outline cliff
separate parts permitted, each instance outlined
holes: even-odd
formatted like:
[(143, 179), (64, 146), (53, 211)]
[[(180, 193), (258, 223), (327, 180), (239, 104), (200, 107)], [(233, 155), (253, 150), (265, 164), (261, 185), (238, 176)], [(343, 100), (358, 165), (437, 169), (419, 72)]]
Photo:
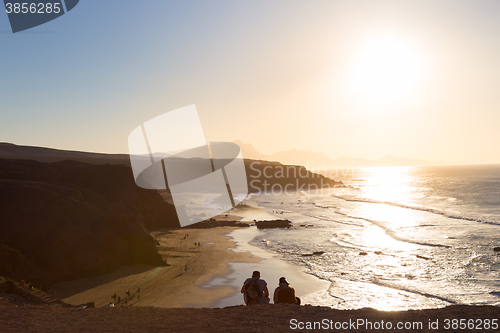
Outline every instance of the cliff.
[(144, 264), (165, 265), (157, 251), (155, 241), (148, 233), (153, 229), (179, 226), (173, 206), (165, 202), (158, 192), (141, 189), (135, 185), (130, 168), (123, 165), (93, 165), (71, 161), (44, 163), (28, 160), (0, 160), (0, 274), (17, 280), (24, 279), (46, 287), (58, 281), (75, 279), (112, 272), (124, 265)]

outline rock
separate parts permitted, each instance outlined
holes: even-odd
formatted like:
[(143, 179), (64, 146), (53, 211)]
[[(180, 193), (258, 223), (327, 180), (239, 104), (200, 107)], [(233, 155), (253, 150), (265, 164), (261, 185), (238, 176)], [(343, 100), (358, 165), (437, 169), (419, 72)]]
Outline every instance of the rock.
[(495, 247), (494, 246), (493, 251), (498, 252), (500, 252), (500, 247)]
[(257, 228), (261, 229), (266, 228), (286, 228), (291, 227), (292, 223), (290, 221), (286, 220), (274, 220), (272, 221), (257, 221), (256, 224)]
[(430, 258), (420, 255), (416, 255), (417, 258), (426, 260), (430, 260)]
[(366, 252), (359, 252), (359, 255), (368, 255), (368, 253)]
[(310, 256), (317, 255), (321, 255), (325, 253), (324, 251), (314, 251), (316, 252), (306, 254), (302, 254), (302, 256)]
[(244, 222), (236, 221), (220, 221), (211, 218), (211, 219), (199, 222), (183, 227), (183, 229), (203, 229), (221, 227), (225, 226), (238, 227), (242, 228), (249, 227), (249, 224)]
[(381, 255), (382, 253), (382, 251), (375, 251), (373, 252), (377, 255)]

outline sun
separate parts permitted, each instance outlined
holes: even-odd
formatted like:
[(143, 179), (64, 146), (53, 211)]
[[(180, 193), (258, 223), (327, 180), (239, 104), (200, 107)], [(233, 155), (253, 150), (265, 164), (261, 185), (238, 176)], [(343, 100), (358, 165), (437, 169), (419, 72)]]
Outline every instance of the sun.
[(349, 91), (353, 97), (362, 101), (372, 103), (384, 103), (401, 100), (407, 98), (418, 86), (423, 67), (422, 60), (416, 48), (408, 41), (392, 37), (385, 36), (385, 37), (374, 38), (368, 41), (361, 46), (354, 55), (349, 77)]

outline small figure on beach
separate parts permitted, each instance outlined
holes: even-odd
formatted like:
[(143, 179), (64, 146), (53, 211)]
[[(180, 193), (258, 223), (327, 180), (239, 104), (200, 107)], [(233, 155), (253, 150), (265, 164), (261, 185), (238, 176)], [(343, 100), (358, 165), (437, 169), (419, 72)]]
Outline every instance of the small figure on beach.
[(24, 280), (22, 280), (20, 284), (21, 287), (24, 287), (26, 285)]
[(137, 299), (140, 300), (140, 293), (137, 293)]
[(184, 269), (185, 269), (186, 272), (189, 268), (189, 266), (185, 265)]
[(246, 305), (249, 306), (253, 304), (269, 304), (270, 299), (266, 281), (260, 278), (260, 271), (254, 271), (251, 278), (246, 279), (242, 287), (240, 292), (244, 294), (244, 300)]
[(201, 246), (200, 242), (198, 242), (197, 245), (200, 246)]
[(109, 307), (114, 307), (114, 305), (111, 301), (109, 304)]
[(28, 287), (29, 290), (32, 290), (33, 288), (33, 284), (30, 282), (29, 282), (27, 287)]
[(128, 300), (127, 296), (124, 300), (124, 304), (125, 306), (128, 304)]
[(288, 282), (285, 277), (281, 277), (279, 280), (279, 286), (275, 289), (274, 294), (273, 300), (275, 304), (280, 303), (296, 304), (300, 305), (300, 298), (296, 297), (294, 288), (290, 287)]
[(117, 303), (120, 303), (121, 302), (121, 298), (119, 295), (117, 298)]
[(115, 292), (111, 297), (115, 300), (113, 301), (116, 302), (117, 298), (117, 296)]
[(130, 291), (129, 290), (125, 290), (127, 291), (125, 292), (128, 297), (130, 298)]
[(138, 286), (137, 293), (140, 293), (141, 292), (141, 288), (139, 287)]

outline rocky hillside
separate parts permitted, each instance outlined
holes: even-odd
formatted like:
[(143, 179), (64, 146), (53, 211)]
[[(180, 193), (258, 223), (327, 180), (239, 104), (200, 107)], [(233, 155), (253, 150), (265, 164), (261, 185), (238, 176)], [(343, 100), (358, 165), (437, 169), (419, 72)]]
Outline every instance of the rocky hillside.
[(141, 189), (135, 185), (130, 167), (123, 165), (94, 165), (71, 161), (45, 163), (28, 160), (0, 159), (0, 274), (17, 280), (24, 279), (46, 287), (55, 282), (75, 279), (112, 272), (124, 265), (142, 264), (163, 265), (163, 261), (156, 249), (155, 241), (148, 232), (154, 229), (179, 226), (174, 207), (164, 201), (159, 192)]
[(276, 162), (249, 160), (245, 160), (245, 164), (249, 193), (271, 191), (275, 193), (283, 193), (295, 191), (300, 191), (315, 190), (324, 188), (345, 187), (341, 181), (336, 181), (319, 174), (308, 171), (304, 166), (294, 165), (286, 165)]

